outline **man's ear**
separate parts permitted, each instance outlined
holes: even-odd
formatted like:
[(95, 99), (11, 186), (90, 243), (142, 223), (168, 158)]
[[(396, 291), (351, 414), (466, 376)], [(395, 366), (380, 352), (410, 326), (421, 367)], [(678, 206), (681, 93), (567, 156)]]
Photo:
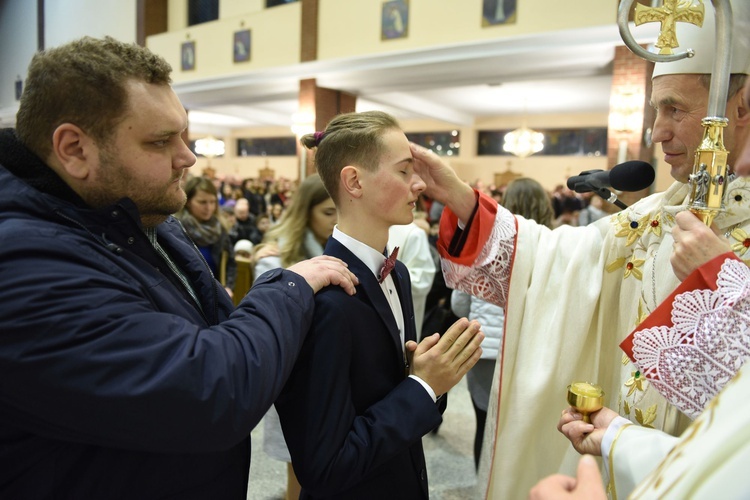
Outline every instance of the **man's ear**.
[(357, 167), (348, 165), (343, 168), (340, 173), (340, 185), (346, 195), (355, 198), (359, 198), (362, 196), (361, 173)]
[(737, 116), (737, 126), (750, 126), (750, 110), (748, 101), (745, 98), (744, 88), (738, 92), (738, 96), (736, 108)]
[(50, 153), (66, 174), (75, 179), (85, 179), (90, 173), (90, 164), (94, 155), (98, 155), (93, 139), (84, 132), (76, 125), (69, 123), (63, 123), (57, 127), (53, 133), (52, 142), (52, 153)]

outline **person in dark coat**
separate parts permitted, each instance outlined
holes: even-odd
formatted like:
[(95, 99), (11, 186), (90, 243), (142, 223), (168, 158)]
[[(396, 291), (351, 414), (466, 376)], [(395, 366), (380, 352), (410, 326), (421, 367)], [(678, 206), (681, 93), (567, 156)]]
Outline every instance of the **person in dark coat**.
[(187, 126), (186, 112), (170, 86), (170, 67), (162, 58), (137, 45), (86, 37), (33, 56), (17, 116), (17, 128), (0, 131), (0, 420), (0, 498), (115, 498), (246, 499), (250, 460), (250, 433), (275, 399), (287, 379), (311, 323), (314, 292), (331, 283), (340, 283), (353, 294), (356, 281), (336, 259), (324, 257), (263, 275), (236, 309), (172, 214), (186, 203), (181, 178), (196, 159), (180, 136)]

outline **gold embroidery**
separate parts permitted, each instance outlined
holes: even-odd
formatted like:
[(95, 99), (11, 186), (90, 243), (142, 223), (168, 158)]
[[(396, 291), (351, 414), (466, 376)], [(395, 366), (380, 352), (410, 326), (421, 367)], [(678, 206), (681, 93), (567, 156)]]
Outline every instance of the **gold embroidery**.
[(642, 280), (642, 270), (639, 268), (645, 263), (645, 259), (638, 259), (632, 258), (625, 266), (624, 279), (628, 278), (632, 274), (637, 280)]
[[(644, 303), (643, 298), (639, 299), (638, 310), (635, 327), (638, 327), (651, 313), (644, 309)], [(624, 360), (622, 364), (627, 364)], [(625, 354), (625, 358), (629, 360)]]
[(630, 407), (627, 401), (625, 401), (624, 404), (624, 411), (628, 416), (630, 413)]
[(627, 214), (623, 214), (619, 219), (618, 224), (619, 228), (615, 234), (616, 237), (626, 237), (626, 246), (630, 246), (640, 237), (641, 237), (648, 226), (648, 222), (650, 218), (650, 214), (647, 214), (637, 221), (631, 221), (627, 216)]
[(650, 231), (658, 237), (660, 237), (662, 232), (661, 213), (657, 213), (654, 217), (648, 224), (645, 230), (644, 234), (648, 234)]
[(623, 356), (621, 360), (622, 365), (625, 366), (629, 364), (630, 362), (630, 358), (626, 355), (628, 354), (623, 354)]
[(655, 404), (646, 409), (645, 413), (639, 408), (635, 408), (635, 414), (637, 422), (644, 427), (653, 428), (651, 424), (655, 421), (657, 414), (657, 405)]
[(629, 397), (637, 390), (643, 393), (644, 389), (643, 384), (644, 380), (639, 371), (633, 371), (630, 378), (625, 382), (625, 386), (629, 388), (628, 392), (626, 397)]
[(674, 217), (670, 212), (664, 211), (659, 214), (663, 216), (663, 220), (662, 223), (669, 224), (667, 225), (674, 226), (676, 222), (676, 221)]
[(732, 245), (731, 249), (740, 256), (743, 256), (747, 252), (748, 248), (748, 244), (750, 241), (750, 236), (744, 229), (740, 228), (736, 228), (730, 232), (730, 236), (738, 242)]
[(607, 486), (607, 493), (611, 496), (612, 500), (617, 500), (617, 489), (615, 483), (614, 463), (614, 459), (615, 447), (621, 434), (626, 427), (632, 424), (625, 424), (619, 429), (614, 438), (610, 447), (607, 466), (608, 466), (610, 480)]
[(622, 257), (617, 259), (611, 263), (607, 265), (606, 270), (608, 272), (613, 272), (622, 267), (625, 263), (627, 259), (624, 257)]
[(606, 270), (611, 273), (624, 266), (625, 268), (623, 279), (627, 278), (632, 274), (637, 280), (642, 280), (643, 274), (641, 268), (645, 262), (645, 259), (636, 259), (633, 254), (629, 260), (624, 257), (619, 258), (607, 265)]

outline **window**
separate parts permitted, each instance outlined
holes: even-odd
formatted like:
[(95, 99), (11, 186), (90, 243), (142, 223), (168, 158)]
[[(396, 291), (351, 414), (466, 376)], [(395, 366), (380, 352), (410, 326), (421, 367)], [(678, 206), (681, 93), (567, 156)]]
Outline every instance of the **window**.
[(406, 133), (407, 138), (414, 143), (430, 149), (441, 156), (458, 156), (460, 148), (460, 134), (458, 130), (451, 130), (453, 131), (440, 132)]
[[(535, 129), (544, 134), (544, 149), (535, 156), (607, 156), (607, 128), (600, 128), (564, 129)], [(492, 155), (511, 156), (511, 153), (503, 151), (504, 136), (512, 130), (487, 130), (478, 132), (477, 156)]]
[(211, 21), (217, 20), (219, 16), (219, 0), (188, 0), (188, 25), (191, 26)]
[(244, 138), (237, 140), (237, 155), (242, 157), (249, 156), (296, 156), (297, 152), (297, 141), (295, 136), (289, 137)]

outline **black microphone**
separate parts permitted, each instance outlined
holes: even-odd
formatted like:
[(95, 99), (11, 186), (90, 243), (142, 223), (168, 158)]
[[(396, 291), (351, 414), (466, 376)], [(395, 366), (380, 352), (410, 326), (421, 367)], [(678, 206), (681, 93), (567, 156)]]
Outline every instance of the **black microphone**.
[(649, 163), (635, 160), (622, 163), (615, 166), (610, 171), (598, 170), (589, 170), (568, 179), (567, 184), (568, 188), (579, 193), (593, 192), (622, 209), (628, 208), (625, 204), (619, 201), (616, 195), (606, 188), (611, 187), (620, 191), (638, 191), (648, 188), (653, 182), (655, 178), (655, 173), (653, 168)]
[(639, 191), (648, 188), (653, 182), (655, 178), (655, 173), (653, 168), (649, 163), (635, 160), (622, 163), (615, 166), (610, 170), (591, 170), (582, 172), (578, 176), (574, 176), (568, 179), (567, 184), (568, 188), (579, 193), (591, 192), (610, 187), (620, 191)]

